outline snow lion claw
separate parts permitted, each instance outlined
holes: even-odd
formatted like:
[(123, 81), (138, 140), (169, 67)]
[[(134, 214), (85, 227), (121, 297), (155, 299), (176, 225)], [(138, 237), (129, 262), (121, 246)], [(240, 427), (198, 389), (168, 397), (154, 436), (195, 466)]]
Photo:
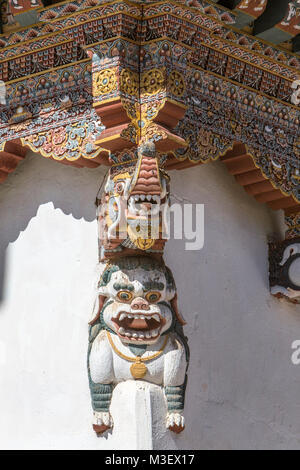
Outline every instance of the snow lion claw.
[(93, 427), (94, 431), (98, 434), (101, 434), (113, 427), (113, 423), (112, 418), (109, 412), (94, 412)]
[(171, 431), (176, 433), (177, 434), (181, 433), (185, 428), (185, 421), (184, 416), (179, 413), (168, 413), (167, 418), (166, 427)]

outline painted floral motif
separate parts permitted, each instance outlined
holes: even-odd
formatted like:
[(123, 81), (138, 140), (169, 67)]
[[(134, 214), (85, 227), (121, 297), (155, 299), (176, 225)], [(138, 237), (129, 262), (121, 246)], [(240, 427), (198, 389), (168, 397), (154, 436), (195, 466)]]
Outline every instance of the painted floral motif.
[(45, 157), (57, 160), (61, 160), (65, 159), (69, 161), (75, 161), (82, 157), (88, 159), (95, 158), (104, 150), (95, 146), (95, 137), (100, 133), (103, 128), (96, 122), (90, 122), (80, 121), (66, 126), (53, 129), (23, 138), (22, 141), (23, 145), (28, 145), (33, 152), (39, 152)]
[(142, 72), (141, 79), (141, 94), (147, 96), (155, 95), (165, 90), (166, 85), (165, 82), (165, 68), (155, 68), (147, 71)]
[(139, 92), (139, 78), (138, 73), (131, 70), (127, 68), (123, 68), (120, 75), (120, 91), (126, 95), (137, 97)]
[(168, 79), (168, 90), (169, 92), (177, 97), (182, 97), (184, 94), (186, 89), (185, 84), (184, 78), (182, 74), (175, 70), (174, 70), (169, 74)]
[(96, 98), (97, 97), (111, 93), (115, 88), (117, 84), (117, 78), (116, 71), (112, 69), (106, 69), (99, 72), (94, 73), (93, 76), (93, 94)]

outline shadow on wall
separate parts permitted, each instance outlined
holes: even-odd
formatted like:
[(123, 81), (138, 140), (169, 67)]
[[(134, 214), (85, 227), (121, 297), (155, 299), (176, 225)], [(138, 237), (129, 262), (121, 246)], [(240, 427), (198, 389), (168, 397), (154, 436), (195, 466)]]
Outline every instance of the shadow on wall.
[(0, 187), (0, 304), (4, 297), (5, 264), (6, 250), (9, 244), (17, 240), (21, 232), (25, 230), (32, 218), (36, 216), (39, 207), (44, 204), (52, 202), (55, 209), (60, 209), (66, 215), (71, 215), (76, 219), (83, 219), (87, 221), (93, 221), (96, 216), (95, 198), (107, 172), (106, 166), (93, 169), (78, 169), (46, 159), (36, 154), (28, 153), (26, 159), (7, 179)]
[[(64, 214), (71, 215), (76, 219), (83, 219), (90, 222), (94, 220), (96, 215), (95, 199), (107, 173), (107, 168), (102, 166), (95, 169), (79, 169), (60, 164), (29, 152), (27, 157), (0, 187), (0, 302), (3, 301), (3, 291), (5, 271), (5, 254), (8, 245), (18, 239), (21, 232), (25, 230), (31, 219), (36, 216), (38, 210), (41, 205), (51, 202), (56, 209), (60, 209)], [(198, 257), (209, 256), (206, 262), (213, 263), (218, 256), (223, 259), (227, 252), (225, 248), (234, 237), (236, 245), (236, 252), (246, 250), (254, 255), (250, 258), (256, 265), (262, 281), (268, 290), (267, 261), (267, 236), (261, 233), (265, 238), (264, 245), (264, 252), (258, 255), (257, 250), (257, 228), (259, 223), (265, 225), (265, 219), (269, 220), (268, 235), (280, 233), (280, 227), (279, 218), (272, 216), (266, 207), (259, 204), (238, 185), (218, 161), (198, 170), (200, 174), (214, 182), (215, 189), (203, 186), (199, 189), (199, 181), (194, 169), (186, 170), (185, 175), (192, 174), (196, 177), (190, 179), (189, 187), (185, 189), (185, 202), (196, 203), (205, 203), (205, 227), (210, 227), (210, 231), (222, 234), (222, 244), (214, 245), (211, 237), (205, 237), (205, 248), (199, 252), (187, 252), (192, 261)], [(182, 172), (171, 171), (172, 186), (175, 190), (182, 185)], [(184, 251), (181, 240), (177, 244), (183, 257)], [(222, 211), (219, 210), (219, 193), (222, 194)], [(242, 237), (236, 238), (236, 233), (246, 234)], [(175, 196), (174, 202), (178, 202)]]

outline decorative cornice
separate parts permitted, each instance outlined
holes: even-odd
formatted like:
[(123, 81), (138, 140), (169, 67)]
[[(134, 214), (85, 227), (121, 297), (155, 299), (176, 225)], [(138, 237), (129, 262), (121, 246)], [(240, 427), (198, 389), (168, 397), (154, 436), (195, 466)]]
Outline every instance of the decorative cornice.
[[(30, 54), (44, 54), (54, 50), (54, 64), (58, 56), (55, 48), (70, 44), (90, 58), (75, 62), (70, 53), (67, 59), (71, 62), (59, 67), (51, 67), (23, 78), (7, 82), (7, 105), (0, 110), (0, 141), (20, 139), (56, 159), (60, 151), (55, 145), (46, 146), (45, 128), (50, 129), (50, 135), (58, 135), (60, 127), (66, 137), (69, 123), (89, 123), (95, 120), (94, 109), (99, 117), (99, 128), (105, 126), (95, 142), (96, 147), (91, 152), (97, 159), (99, 147), (103, 147), (112, 152), (150, 139), (156, 142), (159, 151), (172, 152), (177, 161), (187, 160), (196, 163), (218, 158), (237, 142), (247, 145), (256, 167), (284, 194), (300, 202), (299, 177), (300, 140), (299, 135), (300, 109), (291, 103), (293, 81), (298, 77), (296, 70), (286, 64), (264, 54), (270, 46), (255, 40), (261, 49), (250, 50), (245, 41), (238, 42), (245, 36), (220, 21), (224, 10), (212, 10), (203, 6), (194, 7), (170, 0), (150, 3), (130, 2), (125, 0), (101, 4), (69, 15), (65, 18), (54, 18), (50, 26), (60, 27), (59, 36), (74, 34), (67, 42), (54, 46), (40, 48), (42, 38), (37, 38), (37, 45), (41, 50)], [(68, 158), (73, 161), (90, 156), (79, 147), (79, 151)], [(31, 56), (24, 54), (25, 61)]]
[[(235, 34), (233, 28), (228, 29), (228, 26), (221, 20), (222, 16), (221, 12), (212, 16), (206, 14), (208, 8), (202, 7), (199, 12), (199, 5), (197, 8), (189, 7), (179, 2), (175, 2), (171, 0), (167, 2), (153, 2), (153, 5), (135, 3), (124, 0), (123, 2), (118, 1), (109, 3), (105, 3), (79, 12), (74, 12), (66, 18), (60, 18), (53, 20), (48, 20), (46, 25), (36, 25), (41, 29), (36, 30), (31, 33), (37, 36), (35, 40), (30, 39), (30, 42), (43, 40), (57, 34), (61, 34), (62, 31), (67, 31), (70, 38), (72, 29), (82, 26), (90, 21), (92, 16), (93, 20), (98, 20), (115, 12), (121, 11), (130, 15), (138, 20), (142, 17), (140, 12), (143, 10), (143, 18), (154, 19), (163, 13), (167, 13), (179, 18), (188, 18), (190, 23), (205, 26), (212, 32), (217, 32), (224, 40), (229, 35), (235, 39), (238, 48), (241, 41), (245, 42), (254, 41), (253, 45), (259, 46), (261, 53), (265, 53), (264, 49), (268, 49), (268, 55), (272, 53), (276, 55), (276, 51), (279, 56), (284, 56), (287, 63), (289, 55), (287, 51), (280, 51), (271, 45), (250, 37), (250, 35), (247, 41), (247, 35), (236, 30)], [(29, 33), (28, 29), (23, 31), (25, 37), (17, 36), (18, 42), (22, 41), (25, 46), (26, 42), (26, 31)], [(49, 21), (51, 24), (51, 29), (57, 30), (49, 34)], [(47, 28), (46, 34), (43, 38), (43, 33), (42, 28)], [(7, 39), (11, 44), (14, 34)], [(194, 12), (190, 16), (186, 12)], [(5, 41), (5, 36), (0, 41)], [(69, 19), (73, 19), (70, 25)]]

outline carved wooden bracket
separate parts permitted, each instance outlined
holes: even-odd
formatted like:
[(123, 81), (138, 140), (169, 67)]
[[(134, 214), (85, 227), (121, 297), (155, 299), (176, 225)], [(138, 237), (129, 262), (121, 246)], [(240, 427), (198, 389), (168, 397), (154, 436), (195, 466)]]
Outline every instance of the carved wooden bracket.
[(2, 144), (2, 149), (0, 149), (0, 183), (4, 182), (9, 174), (13, 172), (21, 161), (25, 159), (27, 151), (19, 142), (8, 142)]

